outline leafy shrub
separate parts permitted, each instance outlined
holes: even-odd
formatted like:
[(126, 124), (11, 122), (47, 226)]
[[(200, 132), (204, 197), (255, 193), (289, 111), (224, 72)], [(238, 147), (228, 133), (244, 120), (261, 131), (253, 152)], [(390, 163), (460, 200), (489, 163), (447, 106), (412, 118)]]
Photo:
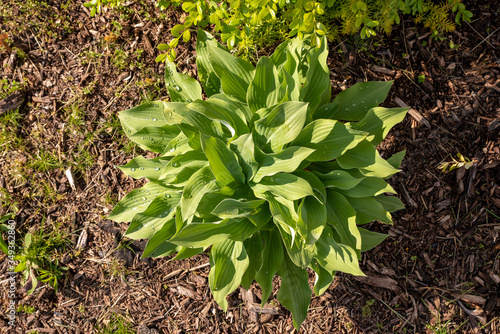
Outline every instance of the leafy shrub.
[(299, 327), (306, 316), (311, 297), (307, 267), (316, 273), (314, 292), (319, 295), (327, 289), (337, 271), (363, 276), (358, 264), (360, 254), (382, 242), (386, 236), (360, 227), (374, 220), (391, 223), (390, 212), (404, 207), (397, 197), (383, 195), (396, 192), (384, 179), (396, 173), (405, 152), (398, 153), (385, 161), (374, 148), (382, 141), (392, 126), (404, 118), (407, 109), (376, 107), (385, 99), (392, 82), (371, 82), (359, 83), (341, 93), (331, 102), (330, 72), (326, 64), (328, 51), (325, 39), (319, 47), (312, 47), (309, 39), (292, 39), (280, 45), (271, 57), (262, 57), (255, 68), (247, 61), (233, 56), (208, 33), (199, 31), (197, 41), (197, 67), (207, 100), (202, 100), (202, 88), (195, 79), (177, 72), (175, 65), (167, 60), (165, 79), (171, 102), (153, 101), (119, 113), (119, 118), (128, 137), (142, 148), (160, 154), (155, 159), (136, 157), (119, 169), (135, 178), (147, 177), (150, 181), (143, 187), (132, 191), (119, 202), (108, 217), (116, 222), (132, 221), (125, 235), (133, 239), (149, 239), (142, 256), (160, 257), (178, 253), (173, 259), (183, 259), (201, 253), (211, 246), (209, 284), (216, 302), (225, 310), (229, 307), (225, 297), (240, 285), (248, 289), (254, 279), (261, 286), (264, 305), (272, 291), (272, 279), (276, 273), (282, 277), (277, 299), (293, 313), (295, 327)]
[[(362, 38), (375, 36), (377, 30), (389, 34), (394, 24), (400, 24), (400, 14), (409, 14), (436, 34), (453, 30), (461, 20), (469, 21), (473, 14), (466, 10), (462, 0), (447, 0), (437, 4), (432, 0), (296, 0), (224, 0), (220, 2), (196, 0), (159, 0), (156, 5), (163, 10), (171, 6), (180, 7), (187, 15), (182, 22), (174, 26), (171, 31), (174, 38), (168, 44), (161, 44), (160, 49), (169, 50), (168, 56), (171, 61), (175, 58), (175, 48), (181, 39), (187, 42), (191, 37), (190, 28), (212, 26), (214, 31), (221, 32), (222, 41), (231, 49), (236, 46), (247, 55), (256, 45), (260, 47), (280, 40), (284, 37), (307, 34), (313, 34), (312, 45), (316, 45), (325, 34), (329, 40), (340, 34), (352, 34), (359, 33)], [(100, 8), (101, 2), (116, 5), (120, 0), (94, 0), (85, 4), (92, 7), (92, 13), (96, 13), (96, 8)], [(455, 19), (450, 19), (450, 13), (455, 13)], [(163, 60), (166, 56), (162, 56), (159, 60)]]

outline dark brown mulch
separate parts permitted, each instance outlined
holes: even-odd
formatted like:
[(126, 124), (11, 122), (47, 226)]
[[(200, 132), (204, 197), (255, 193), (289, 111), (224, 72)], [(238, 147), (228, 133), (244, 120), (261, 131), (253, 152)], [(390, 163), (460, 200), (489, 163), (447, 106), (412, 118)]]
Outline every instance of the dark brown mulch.
[[(58, 227), (71, 235), (72, 249), (60, 259), (69, 270), (56, 295), (52, 288), (42, 287), (28, 297), (20, 286), (17, 297), (20, 304), (34, 307), (34, 313), (18, 312), (18, 333), (37, 330), (41, 333), (94, 333), (118, 314), (131, 324), (137, 333), (287, 333), (294, 332), (290, 315), (273, 297), (263, 313), (255, 313), (260, 294), (258, 287), (253, 287), (250, 293), (240, 289), (231, 295), (229, 312), (225, 313), (212, 300), (208, 286), (208, 255), (202, 254), (189, 260), (169, 262), (165, 259), (139, 259), (144, 243), (136, 242), (126, 247), (120, 237), (127, 227), (105, 219), (118, 199), (144, 182), (129, 179), (114, 167), (143, 152), (129, 147), (115, 122), (117, 112), (135, 105), (146, 99), (165, 99), (167, 94), (161, 83), (164, 65), (153, 62), (159, 51), (154, 47), (169, 40), (169, 28), (180, 20), (176, 12), (166, 12), (167, 18), (159, 19), (157, 10), (152, 5), (129, 2), (126, 7), (91, 18), (80, 2), (65, 8), (62, 1), (53, 1), (40, 10), (48, 15), (29, 18), (29, 22), (15, 22), (24, 16), (18, 1), (4, 1), (0, 8), (11, 10), (11, 20), (0, 20), (0, 33), (7, 32), (14, 45), (26, 54), (24, 60), (16, 50), (0, 53), (1, 77), (25, 83), (23, 92), (0, 103), (5, 112), (19, 102), (22, 120), (14, 132), (25, 144), (0, 151), (1, 215), (17, 206), (19, 232), (38, 230), (43, 222), (46, 229)], [(352, 37), (330, 45), (329, 63), (334, 92), (338, 93), (360, 80), (395, 80), (385, 106), (409, 105), (413, 109), (403, 122), (395, 127), (380, 147), (383, 157), (407, 149), (401, 172), (390, 180), (407, 208), (394, 215), (394, 227), (372, 223), (371, 229), (392, 235), (383, 244), (363, 255), (362, 266), (367, 278), (338, 274), (332, 287), (322, 296), (313, 298), (309, 314), (300, 331), (306, 333), (434, 333), (443, 328), (452, 333), (498, 333), (500, 329), (499, 295), (500, 287), (499, 255), (500, 209), (500, 106), (499, 11), (486, 0), (467, 5), (474, 14), (474, 22), (464, 24), (441, 40), (432, 39), (427, 31), (407, 20), (392, 35), (361, 43)], [(442, 162), (452, 162), (458, 152), (472, 161), (471, 168), (442, 173), (437, 167)], [(178, 49), (180, 68), (194, 75), (194, 49), (192, 43)], [(42, 161), (46, 151), (58, 158), (47, 171), (32, 163)], [(0, 329), (9, 332), (3, 307), (0, 311)], [(5, 286), (7, 261), (0, 265), (0, 283)], [(65, 171), (69, 167), (73, 172), (77, 186), (72, 189)], [(76, 245), (83, 233), (88, 236), (80, 250)], [(1, 289), (2, 302), (7, 300), (6, 289)], [(89, 160), (80, 159), (86, 152)]]

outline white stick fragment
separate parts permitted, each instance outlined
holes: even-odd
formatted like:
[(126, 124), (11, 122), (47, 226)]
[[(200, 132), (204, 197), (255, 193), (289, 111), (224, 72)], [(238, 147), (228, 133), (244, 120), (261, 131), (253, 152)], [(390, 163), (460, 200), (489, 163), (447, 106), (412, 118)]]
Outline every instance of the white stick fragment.
[(70, 168), (69, 168), (65, 171), (65, 175), (66, 175), (72, 189), (75, 190), (76, 190), (75, 182), (74, 180), (74, 176)]
[(88, 228), (84, 228), (81, 233), (78, 239), (76, 247), (78, 249), (84, 249), (86, 245), (87, 241), (88, 234), (87, 229)]

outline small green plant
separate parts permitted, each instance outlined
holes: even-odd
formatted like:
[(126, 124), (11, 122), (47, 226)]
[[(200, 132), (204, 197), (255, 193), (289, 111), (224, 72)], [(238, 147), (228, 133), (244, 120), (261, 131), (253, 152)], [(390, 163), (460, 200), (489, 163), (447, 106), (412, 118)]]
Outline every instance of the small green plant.
[(113, 314), (110, 319), (108, 325), (101, 325), (99, 324), (96, 328), (98, 334), (133, 334), (137, 333), (133, 329), (133, 325), (122, 316), (117, 314)]
[(469, 169), (475, 163), (475, 159), (471, 160), (460, 153), (457, 153), (457, 156), (458, 160), (452, 157), (450, 161), (443, 161), (436, 167), (439, 169), (444, 173), (453, 171), (454, 169), (464, 167), (462, 168)]
[[(349, 35), (358, 33), (363, 39), (375, 36), (378, 30), (389, 35), (394, 24), (400, 24), (400, 14), (409, 14), (415, 17), (415, 21), (421, 23), (436, 35), (453, 30), (462, 21), (469, 21), (473, 14), (466, 10), (462, 0), (452, 0), (442, 1), (438, 4), (431, 0), (283, 0), (224, 0), (219, 2), (195, 0), (158, 0), (155, 5), (162, 10), (172, 7), (180, 7), (186, 14), (183, 22), (174, 26), (170, 31), (174, 37), (168, 44), (160, 44), (158, 49), (169, 51), (159, 57), (158, 61), (168, 58), (173, 61), (176, 55), (175, 48), (180, 41), (188, 42), (191, 38), (194, 27), (204, 28), (213, 27), (215, 32), (220, 32), (222, 40), (231, 49), (236, 47), (247, 56), (253, 45), (263, 46), (275, 43), (285, 37), (312, 35), (311, 43), (314, 47), (325, 35), (330, 41), (342, 34)], [(84, 4), (90, 8), (92, 17), (99, 12), (102, 5), (115, 6), (122, 2), (119, 0), (93, 0)], [(456, 17), (450, 19), (454, 12)]]
[(366, 301), (365, 305), (363, 306), (361, 312), (362, 310), (362, 316), (366, 318), (367, 317), (371, 317), (372, 313), (372, 308), (371, 308), (374, 304), (375, 303), (375, 299), (371, 299), (371, 300)]
[(132, 221), (125, 235), (133, 239), (149, 239), (142, 256), (160, 257), (177, 253), (174, 259), (184, 259), (200, 253), (211, 246), (209, 284), (216, 302), (226, 311), (228, 306), (226, 296), (241, 285), (247, 289), (255, 279), (263, 290), (262, 303), (266, 303), (272, 291), (272, 281), (275, 273), (282, 277), (277, 299), (292, 312), (296, 329), (304, 321), (311, 299), (307, 269), (311, 268), (317, 275), (313, 293), (320, 295), (329, 287), (337, 271), (363, 276), (358, 263), (361, 253), (378, 245), (387, 236), (361, 227), (374, 220), (392, 224), (390, 212), (404, 207), (398, 197), (385, 195), (396, 191), (384, 180), (397, 172), (405, 151), (383, 160), (375, 148), (393, 126), (405, 117), (407, 108), (386, 109), (377, 106), (385, 99), (392, 82), (371, 82), (359, 83), (341, 93), (331, 102), (330, 71), (326, 64), (328, 49), (325, 38), (319, 47), (313, 47), (309, 39), (292, 39), (280, 45), (271, 57), (262, 57), (255, 68), (247, 61), (233, 56), (208, 33), (199, 30), (197, 41), (197, 66), (207, 99), (202, 100), (202, 88), (196, 80), (178, 72), (175, 65), (167, 60), (165, 79), (171, 102), (153, 101), (119, 113), (126, 135), (140, 147), (160, 154), (156, 159), (137, 157), (119, 169), (135, 178), (146, 177), (151, 181), (141, 188), (133, 190), (116, 205), (108, 218), (118, 222)]
[(35, 307), (26, 305), (19, 305), (17, 309), (17, 312), (22, 313), (28, 314), (32, 314), (36, 311)]
[(59, 265), (59, 260), (57, 259), (58, 253), (64, 251), (70, 240), (60, 232), (56, 230), (49, 234), (44, 232), (42, 222), (42, 227), (38, 233), (34, 234), (28, 232), (25, 236), (22, 251), (14, 258), (19, 262), (14, 271), (18, 272), (22, 272), (22, 279), (21, 283), (24, 287), (30, 280), (31, 287), (27, 292), (28, 295), (34, 292), (38, 284), (38, 280), (52, 287), (57, 292), (59, 282), (68, 268)]

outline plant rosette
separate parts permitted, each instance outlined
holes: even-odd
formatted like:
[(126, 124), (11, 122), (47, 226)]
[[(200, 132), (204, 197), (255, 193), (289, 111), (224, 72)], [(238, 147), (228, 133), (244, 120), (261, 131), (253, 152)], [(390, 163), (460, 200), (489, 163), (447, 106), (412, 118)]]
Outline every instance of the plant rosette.
[[(228, 308), (226, 297), (241, 285), (247, 290), (255, 280), (262, 288), (262, 306), (266, 303), (272, 291), (273, 276), (280, 275), (281, 283), (277, 296), (280, 303), (291, 311), (296, 329), (305, 320), (311, 299), (311, 292), (308, 282), (308, 267), (315, 272), (314, 294), (320, 295), (330, 286), (337, 271), (364, 276), (359, 267), (360, 254), (382, 242), (388, 236), (361, 227), (375, 220), (392, 225), (391, 212), (405, 208), (385, 179), (398, 172), (404, 151), (383, 160), (376, 148), (392, 127), (405, 117), (407, 108), (383, 108), (378, 106), (386, 97), (392, 82), (370, 82), (358, 83), (337, 95), (331, 103), (330, 72), (326, 63), (328, 51), (325, 37), (320, 45), (313, 48), (307, 40), (292, 39), (281, 44), (270, 57), (262, 57), (254, 68), (249, 62), (233, 56), (209, 34), (199, 30), (196, 45), (198, 74), (201, 83), (177, 71), (175, 64), (167, 60), (165, 78), (171, 102), (154, 101), (120, 112), (119, 117), (127, 137), (143, 149), (158, 153), (155, 159), (136, 157), (119, 169), (133, 178), (147, 178), (150, 182), (141, 188), (133, 190), (116, 205), (108, 218), (118, 222), (131, 222), (125, 236), (134, 239), (149, 239), (142, 257), (159, 257), (177, 254), (172, 259), (185, 259), (210, 249), (209, 285), (214, 299), (223, 310)], [(207, 99), (202, 99), (202, 85)]]

